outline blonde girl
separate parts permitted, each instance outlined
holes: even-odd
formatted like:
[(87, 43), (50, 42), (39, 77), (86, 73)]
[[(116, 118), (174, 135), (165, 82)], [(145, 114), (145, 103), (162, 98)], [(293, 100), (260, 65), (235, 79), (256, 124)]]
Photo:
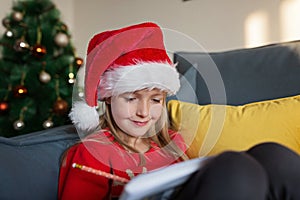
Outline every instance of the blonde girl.
[[(66, 153), (61, 168), (59, 180), (59, 199), (113, 199), (119, 197), (126, 183), (139, 174), (166, 166), (187, 159), (184, 153), (186, 148), (181, 135), (169, 128), (168, 117), (166, 109), (166, 95), (175, 95), (179, 88), (179, 75), (167, 54), (163, 41), (163, 35), (159, 26), (153, 23), (143, 23), (119, 29), (100, 33), (94, 36), (89, 43), (87, 53), (85, 77), (85, 95), (83, 100), (75, 100), (70, 116), (79, 133), (85, 135), (81, 142), (71, 147)], [(105, 107), (103, 115), (99, 116), (96, 107), (99, 99)]]

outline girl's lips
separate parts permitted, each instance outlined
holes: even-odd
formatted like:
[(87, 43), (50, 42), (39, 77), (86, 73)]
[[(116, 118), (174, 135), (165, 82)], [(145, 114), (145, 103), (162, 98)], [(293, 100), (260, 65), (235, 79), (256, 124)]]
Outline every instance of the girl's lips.
[(131, 121), (136, 125), (138, 126), (142, 126), (140, 127), (147, 125), (149, 121), (133, 121), (135, 120)]

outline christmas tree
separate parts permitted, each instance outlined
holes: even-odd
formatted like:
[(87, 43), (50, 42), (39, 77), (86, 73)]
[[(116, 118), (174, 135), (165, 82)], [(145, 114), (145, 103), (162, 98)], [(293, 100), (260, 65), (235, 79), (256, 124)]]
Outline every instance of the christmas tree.
[(12, 12), (3, 18), (2, 23), (5, 28), (5, 31), (0, 41), (1, 52), (0, 59), (0, 136), (10, 137), (31, 132), (45, 129), (70, 123), (68, 113), (71, 106), (73, 85), (75, 81), (75, 75), (79, 67), (83, 64), (83, 60), (75, 55), (75, 49), (71, 42), (71, 36), (67, 26), (60, 19), (60, 12), (50, 0), (21, 0), (13, 2)]

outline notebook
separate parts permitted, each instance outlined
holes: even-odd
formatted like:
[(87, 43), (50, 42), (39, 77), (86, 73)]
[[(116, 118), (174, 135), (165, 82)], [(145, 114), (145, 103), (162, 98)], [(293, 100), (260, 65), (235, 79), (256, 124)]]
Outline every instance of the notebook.
[(148, 199), (146, 200), (155, 199), (167, 199), (168, 196), (172, 195), (173, 192), (185, 183), (190, 176), (194, 173), (202, 168), (210, 157), (203, 157), (189, 160), (171, 165), (167, 167), (162, 168), (134, 177), (130, 182), (126, 184), (123, 192), (121, 195), (119, 200), (135, 200)]

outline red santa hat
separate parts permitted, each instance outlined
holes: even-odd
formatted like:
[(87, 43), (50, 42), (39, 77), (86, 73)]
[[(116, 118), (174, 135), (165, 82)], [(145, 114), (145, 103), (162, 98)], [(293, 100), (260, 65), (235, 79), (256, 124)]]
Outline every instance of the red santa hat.
[(105, 98), (121, 94), (127, 92), (132, 92), (147, 88), (157, 88), (167, 92), (170, 95), (174, 95), (178, 90), (180, 86), (179, 75), (174, 65), (167, 54), (164, 44), (162, 31), (159, 26), (153, 23), (143, 23), (116, 30), (108, 31), (95, 35), (90, 41), (88, 47), (86, 61), (86, 65), (84, 91), (85, 92), (84, 101), (79, 101), (73, 102), (73, 106), (69, 116), (74, 124), (81, 130), (93, 130), (99, 125), (99, 116), (96, 108), (98, 100), (104, 100)]

